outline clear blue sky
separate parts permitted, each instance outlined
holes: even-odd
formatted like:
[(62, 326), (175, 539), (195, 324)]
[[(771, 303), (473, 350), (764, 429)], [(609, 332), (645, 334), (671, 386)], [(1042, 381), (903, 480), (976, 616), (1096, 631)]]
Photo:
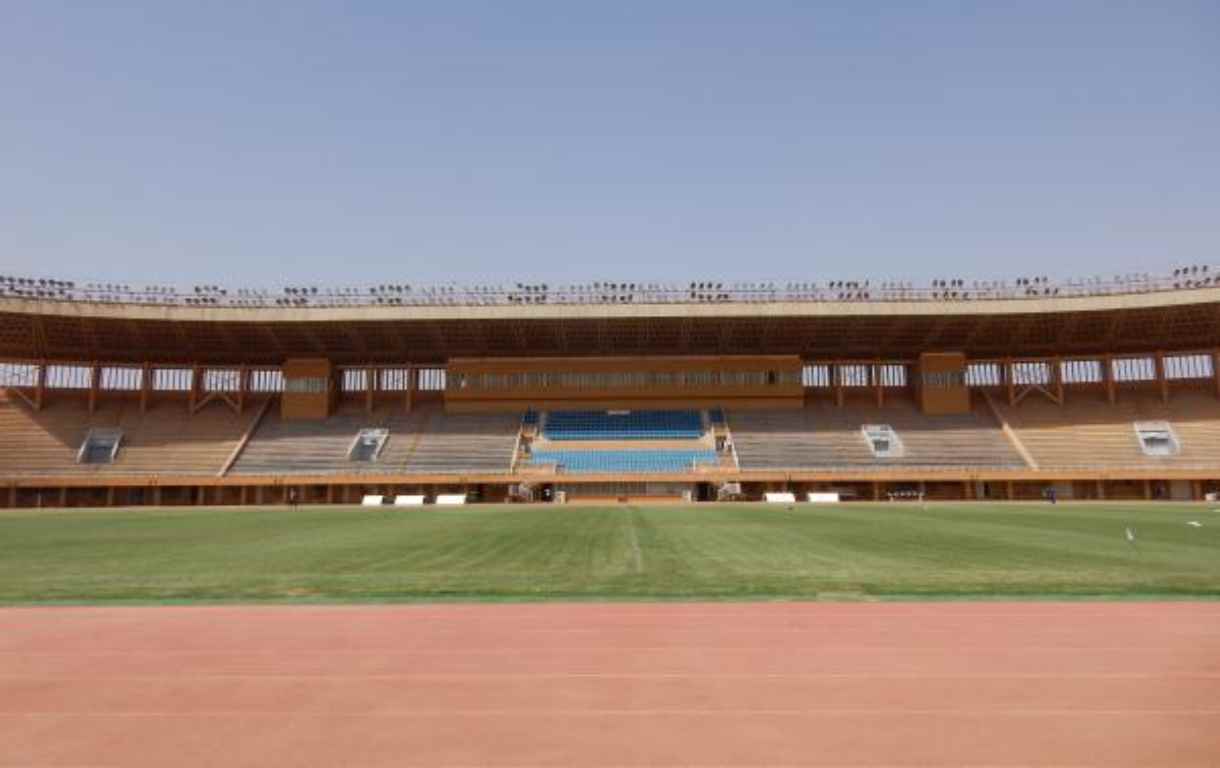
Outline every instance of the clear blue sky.
[(10, 0), (0, 20), (0, 271), (57, 276), (241, 283), (626, 279), (1001, 276), (1035, 272), (1081, 275), (1220, 261), (1220, 2), (1097, 0), (802, 2), (687, 0), (422, 2), (74, 2)]

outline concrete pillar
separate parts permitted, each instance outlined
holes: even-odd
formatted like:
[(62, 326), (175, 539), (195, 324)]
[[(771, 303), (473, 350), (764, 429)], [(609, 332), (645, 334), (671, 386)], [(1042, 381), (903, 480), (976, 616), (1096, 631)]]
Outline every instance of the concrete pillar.
[(1099, 500), (1103, 500), (1106, 498), (1105, 487), (1105, 482), (1099, 479), (1096, 482), (1097, 497)]
[(67, 487), (61, 487), (59, 490), (59, 498), (58, 502), (60, 507), (66, 507), (68, 499), (68, 491)]

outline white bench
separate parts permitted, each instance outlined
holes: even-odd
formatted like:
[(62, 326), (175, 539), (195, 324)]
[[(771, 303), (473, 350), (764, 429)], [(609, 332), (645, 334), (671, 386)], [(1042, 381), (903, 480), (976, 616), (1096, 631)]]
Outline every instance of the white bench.
[(767, 503), (795, 503), (796, 499), (794, 494), (790, 492), (764, 492), (764, 498)]
[(381, 506), (383, 503), (384, 497), (381, 495), (364, 495), (361, 504), (363, 506)]
[(467, 498), (467, 494), (438, 494), (435, 503), (438, 505), (462, 505), (466, 504)]
[(394, 500), (394, 506), (419, 506), (424, 504), (425, 499), (425, 495), (397, 495)]
[(838, 492), (808, 492), (806, 495), (807, 501), (813, 503), (837, 503), (841, 500)]

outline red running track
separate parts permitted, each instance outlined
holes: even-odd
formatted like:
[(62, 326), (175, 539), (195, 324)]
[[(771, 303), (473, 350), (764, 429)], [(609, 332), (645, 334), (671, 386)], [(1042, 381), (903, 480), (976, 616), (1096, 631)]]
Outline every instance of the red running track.
[(0, 766), (1220, 766), (1220, 603), (936, 603), (772, 604), (592, 604), (342, 607), (29, 608), (0, 610)]

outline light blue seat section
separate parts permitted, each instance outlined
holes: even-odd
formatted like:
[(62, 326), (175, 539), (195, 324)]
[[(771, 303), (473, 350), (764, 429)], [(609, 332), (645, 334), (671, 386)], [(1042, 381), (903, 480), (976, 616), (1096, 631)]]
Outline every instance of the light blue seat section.
[(555, 464), (563, 471), (570, 473), (672, 473), (689, 472), (697, 465), (715, 465), (718, 461), (717, 455), (711, 450), (659, 450), (602, 450), (580, 451), (535, 451), (530, 459), (533, 464)]

